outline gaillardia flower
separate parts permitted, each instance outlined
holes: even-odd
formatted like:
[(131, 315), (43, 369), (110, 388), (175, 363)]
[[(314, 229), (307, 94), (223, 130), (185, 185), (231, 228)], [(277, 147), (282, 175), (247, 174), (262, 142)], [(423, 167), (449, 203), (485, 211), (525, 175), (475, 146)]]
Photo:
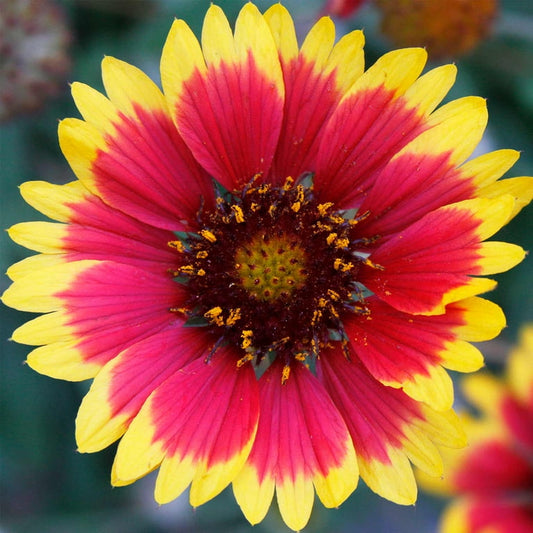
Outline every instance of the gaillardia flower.
[(470, 0), (374, 0), (382, 15), (381, 30), (396, 46), (422, 46), (426, 47), (431, 58), (454, 57), (468, 53), (490, 34), (494, 22), (498, 14), (498, 0), (478, 0), (474, 2)]
[(29, 366), (47, 375), (72, 380), (95, 378), (77, 416), (76, 436), (80, 452), (98, 451), (121, 437), (112, 472), (113, 485), (126, 485), (159, 467), (154, 496), (162, 504), (179, 496), (190, 484), (190, 504), (200, 506), (232, 483), (236, 499), (250, 523), (263, 520), (275, 492), (282, 517), (291, 529), (302, 529), (309, 519), (315, 492), (326, 507), (338, 507), (356, 487), (359, 473), (372, 490), (402, 505), (416, 501), (416, 484), (410, 462), (435, 475), (442, 475), (442, 464), (436, 445), (462, 446), (464, 438), (452, 409), (453, 387), (445, 368), (470, 372), (482, 366), (482, 354), (467, 342), (494, 338), (506, 322), (498, 306), (477, 296), (496, 284), (484, 276), (509, 269), (525, 256), (520, 246), (486, 241), (527, 203), (533, 191), (529, 178), (498, 180), (518, 158), (516, 151), (500, 150), (465, 162), (481, 138), (488, 116), (483, 99), (466, 97), (436, 108), (454, 82), (455, 67), (447, 64), (420, 76), (427, 57), (421, 48), (388, 53), (364, 72), (363, 33), (354, 31), (336, 42), (331, 19), (319, 19), (299, 48), (290, 14), (278, 3), (262, 14), (249, 2), (240, 11), (233, 33), (220, 7), (208, 8), (200, 43), (182, 20), (173, 22), (161, 59), (162, 92), (139, 69), (107, 56), (102, 65), (106, 96), (81, 83), (72, 84), (72, 94), (84, 120), (68, 118), (59, 123), (60, 147), (78, 179), (63, 186), (34, 181), (21, 185), (22, 196), (34, 207), (57, 222), (20, 223), (9, 229), (13, 240), (40, 253), (9, 268), (13, 283), (2, 296), (5, 304), (43, 314), (15, 330), (13, 340), (37, 346), (28, 357)]
[(533, 324), (523, 329), (521, 344), (511, 352), (508, 362), (506, 378), (499, 379), (487, 373), (468, 377), (463, 383), (465, 394), (481, 415), (477, 417), (466, 413), (462, 416), (469, 441), (469, 448), (445, 452), (447, 471), (443, 481), (433, 481), (424, 477), (424, 483), (428, 489), (438, 493), (457, 496), (444, 513), (441, 528), (442, 533), (530, 533), (533, 529)]

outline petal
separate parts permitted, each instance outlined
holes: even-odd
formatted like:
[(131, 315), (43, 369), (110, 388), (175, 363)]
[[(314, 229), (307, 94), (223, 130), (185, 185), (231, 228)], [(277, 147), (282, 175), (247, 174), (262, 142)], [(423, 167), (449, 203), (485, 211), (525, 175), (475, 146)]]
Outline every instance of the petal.
[[(414, 399), (425, 402), (436, 410), (450, 409), (453, 401), (452, 383), (440, 366), (466, 372), (478, 370), (483, 364), (483, 358), (479, 350), (464, 340), (465, 324), (468, 319), (474, 323), (469, 327), (475, 338), (496, 336), (506, 323), (499, 307), (493, 304), (485, 306), (476, 298), (449, 305), (444, 315), (428, 316), (415, 316), (400, 312), (376, 298), (369, 298), (365, 301), (369, 311), (369, 315), (353, 315), (344, 320), (345, 331), (353, 349), (373, 377), (382, 383), (397, 388), (402, 387), (405, 393)], [(476, 328), (480, 323), (487, 324)]]
[(375, 176), (375, 181), (360, 207), (360, 212), (369, 212), (369, 216), (360, 223), (360, 231), (367, 235), (379, 235), (384, 238), (404, 229), (430, 212), (443, 206), (476, 196), (476, 188), (471, 178), (460, 173), (450, 159), (448, 153), (431, 153), (428, 148), (427, 153), (422, 152), (418, 153), (406, 150), (394, 156)]
[[(147, 225), (132, 217), (110, 207), (88, 191), (80, 182), (74, 182), (64, 185), (56, 185), (44, 182), (27, 182), (21, 185), (21, 194), (28, 203), (45, 214), (64, 222), (71, 222), (67, 225), (53, 225), (44, 222), (16, 225), (11, 230), (13, 239), (23, 245), (36, 250), (51, 253), (66, 252), (63, 260), (70, 261), (86, 259), (101, 259), (112, 260), (144, 268), (161, 274), (176, 267), (176, 253), (167, 246), (168, 242), (175, 239), (174, 233)], [(53, 247), (47, 249), (43, 248), (43, 243), (49, 242), (54, 237)]]
[(469, 402), (486, 415), (490, 416), (496, 420), (500, 417), (502, 405), (507, 394), (505, 387), (501, 380), (496, 379), (495, 377), (485, 373), (479, 373), (465, 378), (461, 382), (463, 393)]
[(529, 533), (533, 527), (533, 520), (527, 506), (501, 497), (479, 498), (472, 498), (466, 497), (455, 501), (444, 513), (442, 521), (442, 533), (498, 532), (507, 533)]
[(235, 496), (247, 519), (253, 524), (262, 520), (268, 509), (275, 489), (282, 518), (291, 529), (300, 530), (307, 524), (313, 504), (314, 486), (323, 504), (328, 507), (335, 507), (341, 504), (356, 487), (358, 476), (355, 454), (345, 424), (321, 385), (308, 369), (299, 363), (292, 365), (288, 379), (282, 383), (283, 364), (277, 359), (260, 379), (260, 396), (262, 408), (256, 440), (244, 469), (233, 483)]
[(507, 379), (513, 395), (516, 399), (525, 405), (532, 405), (531, 411), (533, 412), (533, 325), (529, 324), (523, 327), (520, 333), (520, 344), (513, 350), (509, 356), (507, 370)]
[[(383, 300), (399, 310), (415, 314), (442, 314), (447, 303), (470, 297), (490, 287), (489, 281), (477, 281), (469, 276), (483, 274), (492, 270), (489, 266), (491, 261), (484, 258), (489, 252), (479, 243), (497, 231), (507, 222), (514, 206), (514, 199), (508, 195), (497, 199), (473, 199), (443, 207), (428, 214), (384, 243), (369, 258), (381, 268), (363, 265), (359, 275), (360, 281)], [(512, 267), (522, 255), (513, 248), (502, 257), (498, 266), (499, 271)]]
[(503, 149), (484, 154), (465, 162), (461, 167), (461, 171), (469, 175), (473, 176), (477, 187), (483, 190), (483, 188), (491, 185), (504, 175), (516, 162), (520, 158), (520, 154), (517, 150)]
[(277, 49), (279, 53), (282, 65), (288, 63), (298, 55), (298, 45), (296, 33), (293, 20), (288, 10), (282, 5), (278, 3), (268, 8), (264, 14), (264, 18), (268, 25), (272, 34)]
[(16, 281), (29, 275), (36, 271), (40, 270), (42, 268), (48, 268), (62, 264), (66, 262), (63, 254), (46, 255), (40, 254), (30, 256), (10, 266), (6, 273), (12, 281)]
[[(513, 397), (507, 396), (504, 400), (501, 409), (501, 416), (505, 423), (509, 431), (513, 436), (516, 442), (517, 446), (526, 449), (533, 449), (533, 411), (531, 408), (532, 402), (529, 404), (523, 404)], [(533, 469), (532, 467), (529, 479), (533, 478)], [(531, 391), (533, 394), (533, 387)]]
[(496, 494), (508, 491), (526, 491), (530, 485), (530, 481), (533, 474), (533, 469), (525, 456), (515, 449), (513, 444), (502, 442), (501, 436), (481, 441), (472, 440), (467, 450), (462, 453), (459, 463), (451, 472), (452, 484), (459, 493)]
[(403, 148), (399, 155), (403, 153), (425, 154), (437, 156), (441, 154), (447, 154), (452, 164), (457, 165), (466, 160), (480, 142), (488, 120), (488, 115), (485, 100), (479, 97), (465, 97), (448, 103), (433, 112), (427, 120), (427, 129)]
[(425, 62), (426, 54), (422, 49), (408, 49), (389, 53), (381, 58), (361, 76), (357, 80), (344, 96), (326, 125), (317, 157), (317, 166), (314, 184), (317, 194), (322, 201), (332, 201), (340, 208), (357, 207), (362, 196), (373, 182), (373, 173), (424, 129), (423, 123), (424, 115), (409, 105), (408, 99), (400, 97), (419, 75)]
[(417, 109), (419, 113), (422, 113), (427, 116), (437, 107), (452, 87), (455, 81), (457, 73), (457, 69), (455, 65), (451, 64), (446, 64), (433, 69), (421, 76), (409, 87), (405, 93), (404, 98), (409, 102), (409, 106)]
[(386, 498), (400, 504), (411, 504), (415, 502), (417, 490), (409, 459), (426, 472), (438, 476), (442, 474), (442, 462), (435, 444), (458, 447), (464, 445), (464, 436), (452, 411), (438, 413), (406, 396), (401, 390), (387, 387), (375, 380), (355, 358), (347, 359), (341, 347), (337, 345), (322, 355), (317, 368), (326, 388), (347, 424), (357, 453), (361, 476), (371, 489)]
[(82, 184), (80, 181), (75, 181), (62, 185), (58, 185), (42, 181), (30, 181), (23, 183), (20, 187), (20, 191), (22, 196), (27, 203), (50, 218), (62, 222), (70, 222), (72, 219), (73, 211), (71, 205), (85, 203), (92, 195)]
[(103, 449), (119, 438), (123, 434), (150, 394), (169, 377), (190, 362), (208, 354), (212, 341), (203, 328), (189, 328), (177, 323), (172, 326), (134, 344), (122, 352), (103, 367), (94, 380), (88, 393), (84, 398), (80, 407), (76, 421), (76, 440), (79, 452), (93, 452)]
[(13, 283), (2, 295), (2, 300), (5, 304), (18, 310), (41, 313), (45, 313), (58, 310), (65, 304), (62, 295), (68, 288), (74, 285), (77, 278), (81, 278), (94, 268), (101, 264), (97, 261), (81, 261), (73, 263), (63, 264), (36, 272)]
[(63, 249), (62, 242), (66, 234), (68, 229), (67, 225), (41, 221), (37, 222), (23, 222), (15, 225), (8, 229), (8, 233), (11, 239), (18, 244), (27, 248), (43, 253), (52, 254), (61, 252)]
[(332, 21), (328, 18), (322, 18), (313, 27), (303, 43), (300, 53), (289, 62), (284, 62), (281, 54), (286, 93), (283, 125), (280, 136), (278, 148), (271, 169), (272, 180), (276, 183), (282, 184), (287, 176), (297, 177), (316, 168), (316, 155), (328, 120), (344, 93), (363, 72), (364, 64), (363, 46), (365, 41), (362, 32), (356, 31), (345, 36), (333, 47), (335, 33)]
[(158, 503), (166, 503), (179, 496), (192, 481), (190, 496), (191, 504), (197, 506), (214, 497), (230, 483), (242, 467), (251, 447), (256, 432), (259, 407), (255, 374), (250, 364), (238, 368), (236, 362), (238, 357), (226, 348), (220, 348), (209, 361), (197, 359), (171, 376), (151, 394), (127, 430), (118, 447), (114, 468), (113, 484), (124, 484), (141, 477), (161, 464), (161, 468), (156, 483), (155, 496)]
[[(104, 204), (99, 198), (91, 194), (79, 184), (55, 185), (42, 182), (29, 182), (22, 185), (21, 192), (30, 204), (42, 204), (34, 201), (39, 195), (50, 194), (62, 207), (60, 216), (63, 220), (72, 222), (67, 225), (42, 222), (23, 223), (14, 226), (9, 230), (13, 240), (29, 248), (46, 253), (67, 253), (62, 260), (71, 261), (86, 259), (114, 260), (160, 273), (164, 273), (176, 266), (176, 253), (167, 246), (168, 242), (175, 239), (175, 235), (171, 232), (149, 226)], [(44, 211), (49, 211), (45, 204)]]
[[(201, 57), (198, 44), (187, 26), (179, 21), (174, 24), (164, 47), (161, 65), (162, 83), (178, 130), (195, 157), (206, 170), (225, 187), (231, 190), (240, 188), (257, 174), (264, 174), (270, 167), (279, 135), (283, 114), (284, 87), (279, 59), (274, 40), (267, 23), (254, 5), (248, 2), (242, 9), (237, 19), (234, 37), (229, 32), (229, 26), (221, 9), (212, 5), (206, 16), (202, 42), (205, 47), (206, 66)], [(218, 49), (218, 38), (222, 44)], [(183, 62), (184, 55), (190, 56)], [(175, 65), (182, 62), (177, 70)]]
[(182, 287), (170, 278), (152, 275), (148, 272), (125, 265), (108, 262), (86, 261), (69, 262), (48, 267), (16, 280), (3, 296), (5, 303), (26, 310), (49, 313), (27, 322), (13, 333), (13, 340), (31, 345), (48, 344), (33, 351), (28, 358), (28, 363), (39, 372), (56, 377), (75, 380), (93, 377), (97, 369), (114, 357), (125, 348), (176, 321), (176, 315), (169, 309), (183, 305), (185, 294)]
[(488, 198), (494, 198), (500, 196), (509, 194), (515, 198), (515, 204), (514, 209), (510, 216), (510, 219), (514, 218), (522, 209), (530, 203), (533, 197), (533, 178), (528, 176), (505, 179), (498, 181), (492, 184), (479, 189), (479, 194)]
[[(452, 156), (455, 144), (464, 148), (464, 142), (459, 138), (461, 134), (472, 140), (468, 128), (454, 129), (453, 125), (448, 127), (445, 121), (426, 133), (435, 132), (435, 139), (422, 142), (423, 135), (413, 141), (391, 159), (376, 176), (374, 185), (360, 207), (361, 212), (370, 211), (370, 216), (359, 225), (367, 234), (384, 236), (401, 230), (430, 211), (442, 206), (478, 196), (492, 198), (510, 194), (515, 197), (516, 204), (512, 216), (516, 215), (531, 199), (533, 188), (528, 178), (516, 178), (497, 181), (512, 165), (518, 157), (518, 153), (512, 150), (502, 150), (490, 153), (468, 161), (458, 168)], [(465, 125), (476, 120), (474, 115), (484, 113), (484, 103), (480, 102), (476, 112), (466, 110), (465, 117), (473, 114), (475, 120), (466, 118), (459, 114), (452, 120), (465, 120)], [(456, 133), (447, 137), (438, 132), (444, 127)]]
[(183, 219), (194, 222), (203, 197), (204, 203), (212, 204), (214, 200), (210, 179), (198, 165), (180, 137), (173, 123), (161, 92), (146, 75), (134, 67), (111, 57), (106, 57), (102, 62), (103, 79), (111, 100), (107, 99), (86, 85), (76, 83), (72, 89), (74, 97), (87, 122), (70, 119), (61, 122), (59, 129), (60, 145), (73, 170), (85, 186), (107, 203), (124, 212), (154, 226), (175, 230), (184, 226)]

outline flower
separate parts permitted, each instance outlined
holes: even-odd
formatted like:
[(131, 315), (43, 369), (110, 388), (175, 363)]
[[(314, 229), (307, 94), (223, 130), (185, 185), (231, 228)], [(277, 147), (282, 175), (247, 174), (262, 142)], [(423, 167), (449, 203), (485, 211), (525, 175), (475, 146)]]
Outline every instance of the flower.
[(342, 18), (347, 18), (353, 15), (361, 6), (365, 0), (327, 0), (322, 10), (323, 14), (328, 14), (335, 15)]
[(34, 111), (40, 108), (46, 100), (58, 93), (70, 68), (70, 58), (68, 52), (71, 36), (64, 14), (59, 5), (49, 0), (20, 0), (8, 2), (3, 2), (0, 14), (0, 50), (2, 58), (0, 65), (0, 122), (6, 121), (22, 113)]
[(467, 449), (453, 452), (446, 451), (444, 455), (447, 463), (446, 478), (439, 484), (426, 479), (424, 483), (428, 489), (441, 494), (457, 496), (444, 513), (442, 523), (442, 533), (473, 533), (490, 531), (496, 533), (527, 533), (533, 530), (533, 464), (530, 460), (533, 456), (533, 323), (523, 328), (521, 344), (511, 352), (507, 365), (507, 376), (502, 380), (488, 373), (470, 376), (464, 380), (463, 387), (467, 397), (481, 415), (475, 416), (465, 413), (463, 417), (470, 443)]
[(427, 56), (421, 48), (387, 53), (364, 73), (363, 34), (356, 30), (336, 42), (331, 19), (320, 18), (299, 49), (291, 16), (279, 3), (262, 14), (248, 2), (237, 17), (234, 34), (220, 7), (208, 8), (200, 44), (183, 20), (173, 22), (161, 59), (162, 92), (141, 70), (108, 56), (101, 65), (107, 97), (86, 85), (74, 82), (71, 93), (84, 119), (67, 118), (59, 124), (59, 145), (78, 179), (64, 186), (32, 181), (20, 187), (26, 201), (56, 222), (25, 222), (10, 228), (13, 240), (40, 253), (10, 267), (13, 283), (2, 296), (8, 306), (43, 314), (14, 331), (14, 341), (39, 346), (28, 355), (28, 364), (41, 373), (71, 381), (95, 378), (77, 416), (76, 437), (80, 452), (95, 452), (121, 438), (112, 471), (112, 485), (126, 485), (159, 467), (154, 496), (160, 504), (173, 500), (190, 485), (190, 504), (200, 506), (232, 483), (236, 499), (251, 524), (263, 520), (275, 492), (281, 514), (288, 527), (301, 530), (309, 520), (315, 492), (326, 507), (337, 507), (355, 490), (359, 474), (373, 491), (400, 504), (414, 503), (417, 489), (410, 461), (438, 477), (443, 471), (436, 445), (462, 446), (465, 440), (452, 409), (453, 387), (445, 368), (470, 372), (482, 366), (482, 354), (468, 342), (493, 338), (506, 322), (499, 307), (477, 295), (493, 288), (496, 282), (482, 276), (511, 268), (525, 257), (520, 246), (485, 241), (522, 208), (532, 196), (531, 178), (498, 179), (518, 159), (518, 152), (502, 149), (465, 162), (481, 138), (488, 118), (484, 99), (471, 97), (455, 100), (434, 111), (453, 83), (456, 69), (450, 64), (421, 75)]
[(489, 34), (498, 12), (498, 0), (478, 0), (474, 2), (467, 0), (376, 0), (376, 4), (382, 14), (381, 30), (397, 46), (426, 46), (430, 57), (434, 58), (460, 56), (472, 50)]

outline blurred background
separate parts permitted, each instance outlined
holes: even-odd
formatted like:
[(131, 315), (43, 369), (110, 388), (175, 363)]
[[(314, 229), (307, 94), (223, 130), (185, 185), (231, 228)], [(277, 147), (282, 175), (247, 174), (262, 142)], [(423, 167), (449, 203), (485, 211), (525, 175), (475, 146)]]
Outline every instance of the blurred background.
[[(76, 452), (74, 425), (77, 407), (89, 384), (56, 381), (35, 373), (23, 363), (30, 348), (8, 341), (12, 331), (32, 316), (0, 306), (0, 471), (0, 533), (67, 532), (153, 533), (250, 532), (252, 527), (243, 519), (230, 490), (195, 511), (189, 507), (186, 494), (171, 504), (160, 507), (153, 501), (154, 474), (128, 487), (112, 489), (108, 479), (115, 447), (97, 454), (83, 455)], [(56, 132), (58, 119), (78, 115), (69, 94), (68, 82), (79, 80), (101, 90), (100, 61), (104, 55), (112, 55), (138, 66), (159, 82), (159, 56), (173, 17), (184, 18), (198, 35), (209, 0), (0, 0), (0, 225), (3, 230), (17, 222), (44, 218), (24, 203), (17, 190), (23, 181), (40, 179), (62, 184), (74, 178), (58, 147)], [(319, 15), (329, 13), (334, 17), (339, 37), (352, 29), (363, 28), (367, 37), (366, 54), (368, 65), (389, 49), (404, 45), (426, 45), (432, 58), (429, 67), (453, 60), (459, 67), (458, 81), (447, 99), (476, 94), (488, 98), (489, 126), (478, 153), (500, 148), (517, 148), (523, 154), (510, 175), (533, 174), (533, 3), (528, 0), (431, 0), (432, 9), (425, 9), (423, 0), (311, 1), (284, 0), (283, 4), (293, 13), (300, 41)], [(307, 532), (346, 532), (399, 533), (436, 531), (439, 514), (445, 502), (421, 493), (416, 506), (402, 508), (372, 494), (361, 481), (358, 489), (339, 510), (326, 510), (317, 502)], [(509, 346), (515, 342), (518, 329), (524, 322), (533, 320), (532, 262), (530, 257), (511, 272), (497, 276), (499, 287), (490, 297), (504, 308), (509, 324), (497, 341), (482, 345), (489, 366), (498, 373)], [(496, 236), (500, 240), (509, 241), (533, 250), (533, 209), (526, 210)], [(0, 270), (31, 254), (11, 242), (4, 230), (0, 234)], [(284, 531), (275, 503), (264, 522), (252, 529), (257, 533)], [(233, 22), (244, 1), (221, 0), (217, 2)], [(0, 277), (0, 293), (8, 286), (8, 278)], [(272, 2), (256, 2), (263, 11)]]

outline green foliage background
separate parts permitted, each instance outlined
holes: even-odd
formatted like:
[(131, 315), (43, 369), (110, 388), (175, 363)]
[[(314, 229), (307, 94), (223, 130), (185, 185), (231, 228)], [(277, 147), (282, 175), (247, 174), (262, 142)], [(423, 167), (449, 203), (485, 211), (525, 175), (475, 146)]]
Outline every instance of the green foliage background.
[[(243, 519), (230, 491), (197, 510), (189, 509), (186, 496), (171, 504), (159, 508), (152, 498), (153, 474), (129, 487), (111, 489), (109, 475), (114, 449), (91, 455), (77, 454), (74, 438), (74, 421), (79, 403), (89, 384), (67, 383), (40, 376), (22, 363), (30, 348), (8, 341), (12, 331), (31, 316), (1, 306), (0, 333), (1, 362), (0, 417), (1, 518), (0, 529), (3, 533), (72, 532), (154, 533), (247, 532), (253, 528)], [(508, 147), (522, 150), (522, 157), (512, 170), (512, 176), (533, 173), (533, 5), (526, 0), (502, 1), (501, 14), (493, 36), (466, 57), (456, 60), (460, 76), (449, 98), (473, 94), (487, 97), (490, 119), (482, 151)], [(72, 0), (62, 2), (70, 21), (74, 40), (71, 50), (74, 63), (68, 81), (80, 80), (101, 90), (100, 60), (107, 53), (137, 65), (158, 81), (159, 56), (173, 17), (184, 18), (198, 35), (209, 0)], [(56, 133), (58, 119), (78, 115), (65, 84), (63, 93), (36, 114), (18, 117), (1, 126), (0, 225), (4, 229), (17, 222), (42, 219), (19, 196), (17, 186), (26, 180), (41, 179), (59, 183), (70, 181), (73, 177), (58, 148)], [(421, 494), (417, 506), (402, 508), (373, 495), (361, 482), (359, 488), (339, 510), (324, 510), (318, 502), (306, 532), (434, 532), (442, 502)], [(509, 326), (498, 341), (486, 346), (488, 362), (498, 372), (509, 343), (514, 342), (520, 324), (533, 320), (532, 262), (530, 258), (509, 273), (497, 276), (500, 285), (491, 297), (505, 308)], [(338, 35), (357, 27), (365, 28), (368, 65), (390, 47), (378, 30), (378, 16), (372, 6), (366, 6), (355, 18), (337, 23)], [(522, 212), (497, 238), (533, 249), (533, 209)], [(321, 2), (288, 0), (283, 2), (295, 16), (300, 39), (310, 27), (322, 6)], [(0, 267), (4, 272), (9, 265), (29, 255), (28, 251), (12, 243), (4, 231), (0, 235)], [(257, 533), (285, 531), (274, 504), (265, 521), (252, 529)], [(220, 4), (233, 22), (243, 1), (221, 0)], [(7, 277), (0, 278), (0, 292), (8, 286)], [(261, 8), (268, 8), (269, 2), (258, 2)]]

